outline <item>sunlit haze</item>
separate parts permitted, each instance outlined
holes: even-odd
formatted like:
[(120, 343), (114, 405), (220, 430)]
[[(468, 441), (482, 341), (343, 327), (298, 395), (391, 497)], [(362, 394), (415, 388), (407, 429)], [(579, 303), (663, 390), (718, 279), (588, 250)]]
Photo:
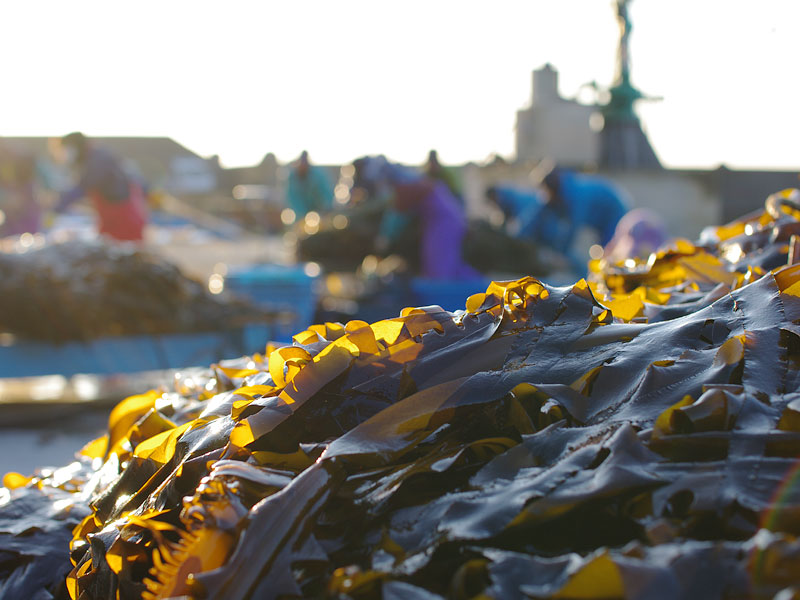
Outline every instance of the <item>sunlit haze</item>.
[[(218, 153), (227, 166), (257, 163), (268, 151), (287, 161), (306, 148), (316, 162), (340, 163), (368, 153), (383, 153), (396, 160), (420, 164), (430, 148), (437, 148), (444, 162), (482, 161), (495, 152), (509, 157), (513, 153), (515, 112), (529, 102), (532, 70), (548, 62), (560, 71), (560, 93), (571, 98), (590, 80), (606, 86), (612, 81), (618, 32), (615, 8), (610, 0), (544, 0), (481, 2), (464, 0), (307, 2), (148, 0), (110, 2), (6, 2), (0, 21), (0, 48), (4, 57), (4, 92), (0, 98), (0, 135), (58, 135), (77, 129), (91, 135), (167, 135), (205, 156)], [(800, 168), (800, 121), (797, 117), (800, 2), (781, 0), (636, 0), (631, 3), (633, 82), (644, 92), (664, 100), (641, 105), (639, 113), (657, 153), (666, 165)]]

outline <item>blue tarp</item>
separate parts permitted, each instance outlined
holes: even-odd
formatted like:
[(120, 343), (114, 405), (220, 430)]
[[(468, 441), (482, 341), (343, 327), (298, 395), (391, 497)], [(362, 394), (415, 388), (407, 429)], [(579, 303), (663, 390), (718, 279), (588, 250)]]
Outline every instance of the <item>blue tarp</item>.
[(263, 352), (266, 343), (272, 336), (271, 326), (267, 324), (252, 324), (245, 327), (218, 332), (153, 336), (127, 336), (103, 338), (88, 342), (70, 342), (58, 345), (32, 340), (20, 340), (10, 345), (0, 347), (0, 377), (27, 377), (57, 374), (69, 377), (78, 374), (97, 374), (104, 375), (209, 365), (223, 358), (232, 358), (255, 352)]

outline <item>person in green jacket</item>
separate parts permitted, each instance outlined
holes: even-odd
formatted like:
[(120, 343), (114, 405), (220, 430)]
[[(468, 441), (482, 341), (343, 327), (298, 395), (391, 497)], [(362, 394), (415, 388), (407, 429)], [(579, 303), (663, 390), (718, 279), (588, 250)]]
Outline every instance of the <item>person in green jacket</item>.
[(314, 211), (318, 213), (325, 213), (332, 207), (333, 193), (333, 187), (330, 179), (323, 168), (310, 163), (307, 151), (303, 151), (296, 163), (289, 173), (288, 179), (287, 200), (289, 208), (294, 211), (296, 219), (300, 220), (309, 212)]

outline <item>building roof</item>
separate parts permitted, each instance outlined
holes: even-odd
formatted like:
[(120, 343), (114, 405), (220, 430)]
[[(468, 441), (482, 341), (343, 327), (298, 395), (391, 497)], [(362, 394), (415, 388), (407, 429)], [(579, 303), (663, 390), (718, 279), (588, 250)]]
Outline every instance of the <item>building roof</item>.
[[(192, 158), (200, 160), (215, 160), (204, 158), (169, 137), (90, 137), (95, 141), (100, 144), (121, 159), (133, 161), (147, 181), (155, 183), (161, 183), (169, 178), (172, 162), (177, 158)], [(2, 137), (2, 141), (17, 150), (36, 154), (46, 154), (48, 150), (48, 145), (53, 138), (43, 137)]]

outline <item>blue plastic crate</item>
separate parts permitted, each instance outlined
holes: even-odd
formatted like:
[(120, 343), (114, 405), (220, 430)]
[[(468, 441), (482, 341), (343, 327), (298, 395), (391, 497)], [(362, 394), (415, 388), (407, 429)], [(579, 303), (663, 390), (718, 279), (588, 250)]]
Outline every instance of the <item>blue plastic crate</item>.
[(411, 280), (411, 288), (416, 306), (438, 305), (447, 311), (464, 310), (468, 296), (478, 293), (485, 292), (490, 283), (490, 279), (450, 280), (417, 278)]
[(306, 274), (302, 266), (287, 266), (266, 264), (245, 268), (231, 270), (225, 279), (225, 286), (231, 292), (248, 298), (256, 305), (281, 313), (273, 328), (274, 342), (290, 342), (293, 335), (308, 328), (312, 324), (317, 302), (315, 290), (315, 278)]
[(90, 374), (107, 375), (199, 366), (207, 366), (224, 358), (232, 358), (263, 351), (267, 341), (273, 338), (270, 324), (252, 324), (222, 332), (210, 332), (153, 336), (126, 336), (102, 338), (88, 342), (70, 342), (59, 344), (21, 339), (9, 345), (0, 347), (0, 378), (12, 378), (57, 375), (70, 376), (78, 374)]

